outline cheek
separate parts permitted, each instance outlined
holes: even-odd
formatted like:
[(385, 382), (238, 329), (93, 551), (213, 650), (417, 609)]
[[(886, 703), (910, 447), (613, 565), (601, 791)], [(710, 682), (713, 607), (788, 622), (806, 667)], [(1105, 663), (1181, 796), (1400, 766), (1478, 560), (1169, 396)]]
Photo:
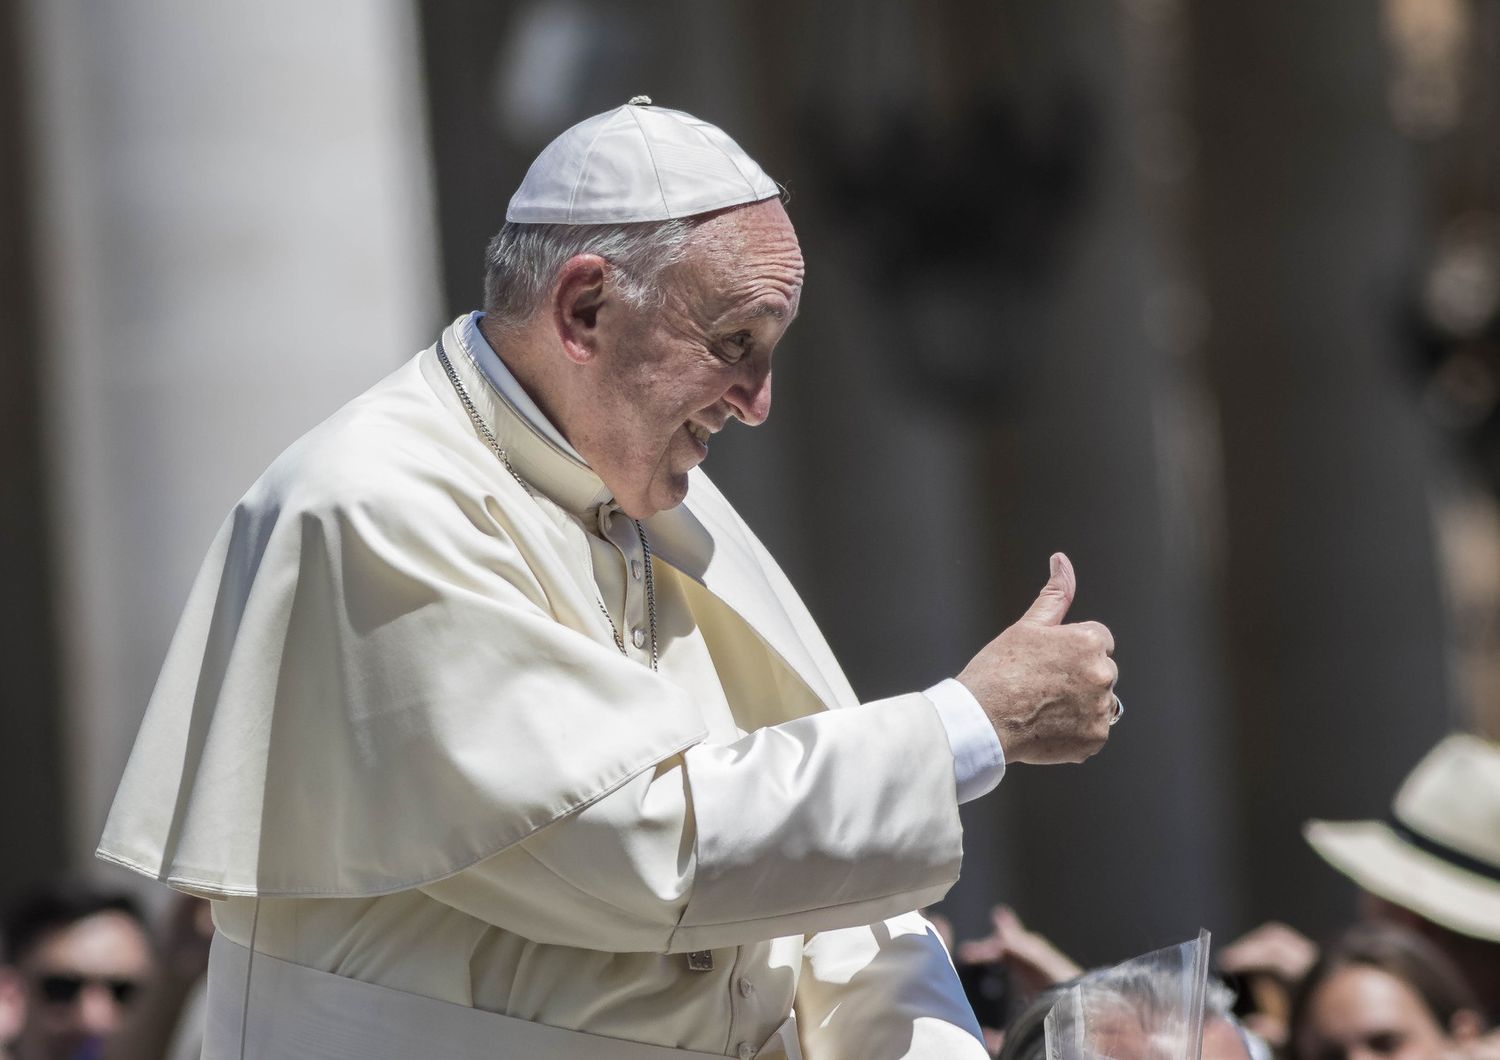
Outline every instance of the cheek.
[(659, 378), (649, 399), (654, 417), (663, 430), (675, 430), (692, 417), (714, 407), (721, 400), (729, 387), (720, 377), (720, 373), (679, 373)]

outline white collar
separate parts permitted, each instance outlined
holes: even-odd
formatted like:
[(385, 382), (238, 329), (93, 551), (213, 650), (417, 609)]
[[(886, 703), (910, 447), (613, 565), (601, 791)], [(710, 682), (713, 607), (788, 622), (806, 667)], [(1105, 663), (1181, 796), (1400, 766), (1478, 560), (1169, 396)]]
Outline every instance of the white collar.
[(456, 336), (492, 386), (535, 428), (563, 451), (581, 462), (586, 463), (556, 427), (538, 407), (501, 358), (488, 343), (478, 325), (485, 314), (481, 311), (475, 311), (457, 321)]

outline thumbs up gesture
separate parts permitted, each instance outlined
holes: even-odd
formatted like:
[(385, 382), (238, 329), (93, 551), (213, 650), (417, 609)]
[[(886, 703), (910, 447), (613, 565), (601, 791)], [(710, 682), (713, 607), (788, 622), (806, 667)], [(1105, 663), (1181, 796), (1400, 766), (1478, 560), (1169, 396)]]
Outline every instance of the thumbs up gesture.
[(1119, 672), (1112, 658), (1115, 643), (1108, 629), (1098, 622), (1063, 623), (1076, 591), (1075, 572), (1065, 554), (1053, 554), (1049, 581), (1023, 616), (982, 649), (957, 677), (975, 697), (995, 728), (1008, 761), (1038, 764), (1081, 762), (1100, 750), (1106, 741), (1115, 704), (1113, 688)]

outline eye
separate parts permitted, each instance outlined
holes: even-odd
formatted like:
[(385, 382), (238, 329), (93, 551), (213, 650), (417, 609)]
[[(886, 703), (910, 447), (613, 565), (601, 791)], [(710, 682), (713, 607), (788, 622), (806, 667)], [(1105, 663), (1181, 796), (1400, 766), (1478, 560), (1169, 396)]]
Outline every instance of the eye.
[(1367, 1045), (1370, 1050), (1378, 1055), (1388, 1056), (1393, 1055), (1399, 1051), (1404, 1043), (1404, 1035), (1397, 1031), (1384, 1031), (1375, 1033), (1368, 1038)]
[(738, 361), (750, 351), (754, 344), (754, 338), (750, 331), (740, 331), (729, 336), (723, 340), (721, 358), (731, 363)]

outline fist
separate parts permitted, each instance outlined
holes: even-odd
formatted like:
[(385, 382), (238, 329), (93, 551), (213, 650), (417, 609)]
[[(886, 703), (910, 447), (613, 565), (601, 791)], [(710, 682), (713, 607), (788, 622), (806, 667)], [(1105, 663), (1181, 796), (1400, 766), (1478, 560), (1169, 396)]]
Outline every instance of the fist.
[(1119, 673), (1112, 657), (1114, 642), (1108, 628), (1096, 622), (1062, 623), (1077, 588), (1073, 569), (1067, 557), (1060, 553), (1051, 556), (1051, 577), (1027, 613), (983, 648), (958, 676), (986, 712), (1001, 741), (1007, 761), (1043, 764), (1083, 761), (1101, 749), (1107, 739), (1115, 704), (1113, 689)]

